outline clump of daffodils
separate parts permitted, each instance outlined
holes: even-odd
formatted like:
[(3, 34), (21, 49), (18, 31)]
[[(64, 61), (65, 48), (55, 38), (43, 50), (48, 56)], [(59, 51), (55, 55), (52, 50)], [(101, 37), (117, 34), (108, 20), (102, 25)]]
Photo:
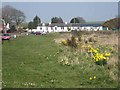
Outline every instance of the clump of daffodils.
[(67, 40), (63, 40), (60, 42), (64, 45), (68, 45), (68, 44)]
[(100, 49), (98, 48), (94, 49), (96, 48), (94, 48), (90, 45), (88, 45), (88, 52), (92, 57), (92, 58), (96, 64), (101, 65), (107, 64), (107, 61), (111, 55), (110, 53), (100, 53)]

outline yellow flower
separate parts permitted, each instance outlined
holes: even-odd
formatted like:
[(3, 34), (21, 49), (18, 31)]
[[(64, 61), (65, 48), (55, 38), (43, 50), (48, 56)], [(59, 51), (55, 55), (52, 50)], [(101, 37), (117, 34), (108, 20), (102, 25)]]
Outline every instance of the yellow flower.
[(110, 57), (112, 55), (110, 53), (106, 53), (105, 55), (106, 57)]
[(99, 53), (96, 53), (96, 56), (99, 56)]
[(96, 57), (96, 62), (99, 61), (98, 57), (97, 59)]
[(92, 77), (88, 78), (91, 80), (92, 80)]
[(108, 58), (104, 57), (102, 58), (106, 60)]
[(95, 79), (96, 79), (96, 76), (92, 77)]
[(98, 51), (99, 51), (99, 48), (95, 49)]
[(96, 53), (97, 53), (97, 50), (94, 49), (93, 52)]
[(92, 47), (89, 48), (93, 51), (95, 49)]
[(98, 56), (102, 59), (103, 58), (103, 54), (101, 54)]
[(62, 42), (64, 45), (68, 45), (67, 40), (62, 40)]
[(87, 51), (90, 52), (92, 52), (92, 50)]

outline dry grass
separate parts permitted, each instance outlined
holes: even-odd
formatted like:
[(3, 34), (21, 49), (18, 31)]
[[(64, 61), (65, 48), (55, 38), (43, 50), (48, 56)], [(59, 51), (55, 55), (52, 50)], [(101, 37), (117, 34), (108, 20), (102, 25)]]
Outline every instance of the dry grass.
[[(105, 33), (101, 32), (95, 32), (97, 33), (91, 32), (89, 34), (89, 32), (81, 34), (81, 36), (78, 36), (76, 35), (75, 37), (75, 33), (74, 34), (75, 38), (76, 36), (77, 38), (81, 37), (82, 40), (80, 41), (76, 51), (80, 52), (78, 51), (82, 52), (81, 53), (86, 51), (83, 49), (82, 50), (82, 46), (83, 46), (87, 45), (92, 44), (92, 45), (98, 47), (96, 46), (111, 47), (114, 52), (116, 52), (116, 54), (113, 54), (111, 58), (110, 59), (109, 61), (108, 59), (108, 66), (110, 69), (109, 74), (112, 79), (113, 77), (113, 80), (117, 80), (118, 78), (117, 79), (118, 64), (118, 33), (112, 32), (114, 33), (110, 32), (107, 33), (106, 31)], [(55, 39), (56, 43), (60, 43), (62, 40), (70, 38), (72, 35), (73, 34), (67, 34), (69, 33), (61, 35), (60, 36), (60, 37)], [(78, 62), (80, 61), (74, 58), (74, 62), (75, 60), (74, 65), (77, 61), (77, 64), (81, 64), (81, 62)], [(63, 57), (61, 58), (65, 57), (65, 60), (69, 61), (68, 56), (67, 59), (65, 55), (60, 56)]]

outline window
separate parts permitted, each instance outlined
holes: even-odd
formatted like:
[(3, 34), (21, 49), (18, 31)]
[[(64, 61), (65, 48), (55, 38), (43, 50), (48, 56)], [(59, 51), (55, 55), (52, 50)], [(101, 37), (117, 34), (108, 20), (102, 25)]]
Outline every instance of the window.
[(55, 27), (55, 30), (57, 30), (57, 27)]
[(51, 27), (51, 30), (53, 30), (53, 27)]
[(61, 29), (64, 29), (64, 27), (61, 27)]
[(42, 30), (42, 27), (39, 29)]

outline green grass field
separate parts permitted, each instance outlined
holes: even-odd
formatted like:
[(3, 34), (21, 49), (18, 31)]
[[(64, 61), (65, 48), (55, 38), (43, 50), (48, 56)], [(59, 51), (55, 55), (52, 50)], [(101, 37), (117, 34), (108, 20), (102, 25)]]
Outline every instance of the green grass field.
[[(59, 45), (54, 42), (54, 38), (58, 36), (59, 34), (48, 34), (50, 35), (36, 36), (33, 35), (20, 37), (15, 39), (11, 41), (5, 41), (2, 46), (2, 72), (3, 88), (7, 88), (10, 87), (14, 88), (29, 87), (50, 88), (83, 88), (81, 87), (88, 88), (96, 88), (103, 87), (103, 88), (107, 87), (111, 88), (112, 87), (117, 87), (117, 80), (112, 79), (109, 73), (110, 71), (107, 66), (99, 66), (94, 64), (93, 62), (86, 59), (86, 60), (81, 61), (81, 64), (77, 65), (70, 66), (68, 65), (63, 65), (58, 62), (59, 56), (63, 54), (61, 53), (58, 54), (58, 53), (61, 47), (59, 47)], [(90, 77), (94, 78), (92, 77), (96, 76), (96, 79), (94, 79), (90, 80)], [(85, 56), (80, 56), (83, 57)]]

